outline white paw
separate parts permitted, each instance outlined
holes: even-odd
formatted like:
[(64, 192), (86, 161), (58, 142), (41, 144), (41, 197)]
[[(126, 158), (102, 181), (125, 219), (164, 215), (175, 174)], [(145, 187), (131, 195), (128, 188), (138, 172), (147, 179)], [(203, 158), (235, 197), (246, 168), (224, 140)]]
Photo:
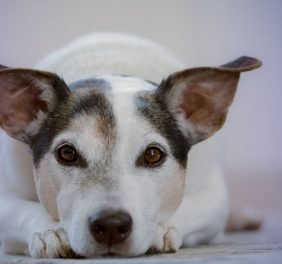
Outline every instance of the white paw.
[(180, 248), (182, 241), (181, 237), (175, 227), (165, 227), (161, 225), (158, 225), (156, 237), (155, 238), (152, 245), (149, 250), (148, 253), (174, 253)]
[(70, 258), (74, 256), (74, 254), (71, 248), (66, 232), (61, 228), (54, 230), (48, 230), (43, 233), (34, 233), (31, 238), (29, 245), (29, 252), (32, 258)]

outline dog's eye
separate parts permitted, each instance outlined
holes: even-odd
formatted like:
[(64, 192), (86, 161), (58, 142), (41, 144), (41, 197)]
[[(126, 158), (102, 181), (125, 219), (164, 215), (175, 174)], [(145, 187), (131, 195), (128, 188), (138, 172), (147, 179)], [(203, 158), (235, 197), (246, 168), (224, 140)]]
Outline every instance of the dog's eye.
[(159, 147), (153, 146), (149, 146), (142, 154), (138, 159), (136, 163), (138, 167), (139, 166), (148, 167), (153, 168), (161, 165), (165, 159), (165, 153)]
[(73, 146), (66, 144), (63, 145), (59, 147), (58, 148), (56, 152), (56, 157), (59, 162), (64, 164), (67, 165), (71, 165), (75, 163), (78, 159), (78, 155), (76, 150)]

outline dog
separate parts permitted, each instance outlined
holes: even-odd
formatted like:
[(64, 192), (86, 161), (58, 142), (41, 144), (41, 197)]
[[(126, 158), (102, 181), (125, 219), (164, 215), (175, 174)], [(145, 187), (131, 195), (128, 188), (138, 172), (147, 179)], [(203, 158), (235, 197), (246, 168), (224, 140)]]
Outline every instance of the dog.
[(216, 155), (216, 142), (210, 137), (222, 127), (235, 94), (240, 73), (261, 67), (260, 60), (245, 56), (218, 67), (187, 68), (166, 49), (148, 40), (128, 35), (103, 33), (87, 36), (52, 54), (39, 63), (35, 69), (15, 68), (0, 66), (0, 102), (1, 150), (0, 230), (2, 245), (7, 253), (26, 254), (36, 258), (71, 258), (77, 256), (88, 258), (107, 256), (132, 257), (141, 255), (147, 252), (175, 253), (179, 248), (217, 241), (223, 234), (230, 211), (227, 190), (220, 164)]

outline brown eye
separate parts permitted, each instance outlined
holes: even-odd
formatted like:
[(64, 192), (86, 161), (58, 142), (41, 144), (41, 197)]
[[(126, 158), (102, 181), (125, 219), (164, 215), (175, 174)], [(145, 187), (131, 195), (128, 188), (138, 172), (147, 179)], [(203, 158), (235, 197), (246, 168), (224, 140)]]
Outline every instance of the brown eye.
[(77, 152), (73, 146), (67, 144), (60, 146), (57, 150), (56, 157), (59, 162), (64, 164), (67, 165), (71, 165), (75, 163), (77, 161), (78, 157)]
[(151, 167), (151, 168), (159, 166), (162, 164), (165, 158), (165, 154), (160, 148), (153, 146), (152, 147), (148, 147), (142, 154), (137, 161), (137, 166)]

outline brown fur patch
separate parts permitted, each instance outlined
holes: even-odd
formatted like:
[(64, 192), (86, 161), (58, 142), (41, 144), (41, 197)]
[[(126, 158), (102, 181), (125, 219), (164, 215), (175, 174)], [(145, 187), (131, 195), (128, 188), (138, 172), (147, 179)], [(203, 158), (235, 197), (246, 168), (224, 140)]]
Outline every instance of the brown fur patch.
[[(233, 100), (236, 90), (237, 83), (240, 75), (236, 73), (223, 73), (219, 74), (213, 73), (206, 73), (204, 77), (200, 76), (198, 81), (197, 79), (187, 83), (188, 88), (184, 89), (180, 103), (179, 109), (184, 112), (187, 119), (191, 123), (198, 134), (198, 140), (204, 139), (210, 136), (222, 127), (226, 119), (228, 107), (229, 107)], [(205, 84), (209, 86), (207, 89)]]
[[(41, 111), (45, 113), (49, 110), (50, 105), (53, 105), (57, 98), (62, 95), (65, 96), (67, 93), (67, 88), (63, 81), (59, 79), (56, 75), (46, 72), (37, 71), (26, 69), (16, 69), (8, 68), (0, 71), (0, 126), (11, 136), (28, 143), (30, 142), (31, 137), (26, 130), (29, 124), (37, 118), (37, 114)], [(45, 100), (40, 95), (47, 90), (50, 94), (49, 98)], [(61, 83), (64, 85), (57, 85)]]
[(8, 89), (1, 89), (0, 92), (1, 101), (0, 110), (0, 123), (4, 130), (8, 131), (9, 134), (16, 135), (22, 130), (22, 127), (24, 127), (34, 119), (35, 119), (37, 113), (41, 110), (46, 113), (47, 109), (47, 103), (40, 98), (41, 90), (37, 87), (32, 86), (22, 83), (24, 84), (20, 84), (23, 88), (17, 91), (12, 91)]
[(0, 109), (0, 123), (4, 130), (5, 130), (12, 135), (16, 135), (20, 133), (23, 127), (26, 127), (35, 117), (39, 110), (47, 111), (47, 103), (40, 98), (42, 91), (34, 81), (30, 78), (21, 73), (17, 74), (17, 73), (7, 71), (3, 71), (0, 75), (0, 96), (1, 100)]

